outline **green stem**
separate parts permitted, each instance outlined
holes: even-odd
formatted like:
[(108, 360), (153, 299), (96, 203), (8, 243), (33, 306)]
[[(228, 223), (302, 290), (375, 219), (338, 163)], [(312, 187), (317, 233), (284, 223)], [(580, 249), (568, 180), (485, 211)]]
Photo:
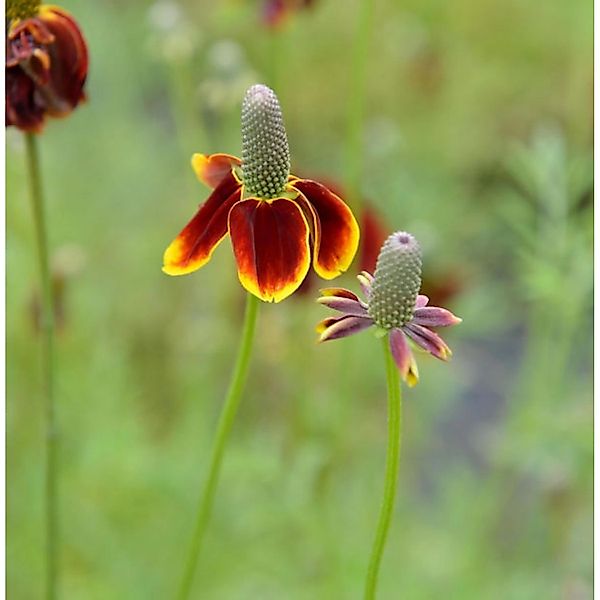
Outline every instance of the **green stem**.
[(349, 204), (358, 216), (361, 206), (360, 184), (363, 172), (362, 166), (363, 158), (362, 147), (363, 127), (366, 99), (366, 88), (369, 44), (372, 36), (374, 5), (374, 0), (362, 0), (361, 4), (353, 55), (350, 87), (348, 116), (346, 132), (346, 174), (347, 196)]
[(45, 520), (46, 546), (46, 597), (50, 600), (56, 599), (58, 572), (58, 522), (56, 477), (57, 463), (57, 434), (55, 416), (54, 391), (54, 314), (51, 277), (49, 263), (47, 233), (36, 134), (26, 133), (27, 161), (32, 208), (38, 258), (38, 264), (41, 288), (41, 326), (43, 338), (42, 356), (43, 370), (45, 429)]
[(189, 597), (202, 544), (213, 505), (221, 465), (226, 443), (234, 421), (239, 405), (248, 370), (257, 319), (259, 301), (253, 294), (248, 294), (242, 335), (236, 363), (234, 369), (228, 391), (218, 424), (216, 436), (211, 453), (209, 469), (203, 493), (199, 503), (196, 523), (191, 544), (177, 598), (183, 600)]
[(375, 540), (373, 546), (369, 565), (365, 590), (365, 600), (371, 600), (375, 598), (378, 574), (385, 544), (387, 538), (393, 512), (395, 495), (397, 485), (401, 437), (401, 412), (402, 408), (401, 389), (398, 375), (398, 371), (390, 351), (388, 335), (383, 340), (386, 363), (388, 394), (388, 444), (387, 449), (384, 493)]

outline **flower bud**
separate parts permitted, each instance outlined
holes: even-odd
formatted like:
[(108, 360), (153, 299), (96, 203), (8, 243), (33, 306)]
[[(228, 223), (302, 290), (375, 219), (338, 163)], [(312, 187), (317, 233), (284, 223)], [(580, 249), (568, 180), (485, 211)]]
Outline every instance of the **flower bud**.
[(416, 300), (421, 286), (421, 252), (418, 242), (411, 234), (404, 232), (396, 232), (388, 237), (380, 250), (370, 294), (369, 307), (369, 314), (378, 326), (387, 329), (402, 327), (412, 319)]
[(282, 193), (288, 180), (290, 169), (290, 157), (288, 143), (279, 102), (274, 92), (265, 85), (259, 84), (249, 87), (244, 99), (242, 109), (242, 173), (245, 189), (248, 194), (260, 198), (275, 198)]
[[(16, 127), (24, 131), (41, 132), (47, 117), (66, 117), (86, 98), (84, 88), (88, 67), (88, 54), (86, 42), (77, 23), (71, 15), (60, 7), (23, 0), (7, 4), (7, 15), (14, 15), (6, 34), (5, 91), (6, 125)], [(36, 12), (25, 18), (20, 17), (32, 10)]]

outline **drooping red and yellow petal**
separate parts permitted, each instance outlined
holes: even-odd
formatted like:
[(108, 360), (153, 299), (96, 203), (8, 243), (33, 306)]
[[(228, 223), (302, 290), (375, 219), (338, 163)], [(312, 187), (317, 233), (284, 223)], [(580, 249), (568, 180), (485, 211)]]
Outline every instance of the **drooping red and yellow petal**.
[(197, 153), (192, 156), (191, 163), (193, 169), (198, 179), (203, 183), (212, 189), (216, 188), (219, 184), (227, 175), (231, 173), (234, 167), (241, 165), (241, 160), (234, 156), (222, 153), (207, 155)]
[(313, 207), (318, 217), (318, 230), (315, 236), (313, 263), (314, 268), (318, 275), (325, 279), (332, 279), (348, 269), (357, 251), (359, 239), (359, 228), (355, 218), (348, 206), (336, 195), (324, 186), (311, 180), (304, 179), (292, 180), (290, 185), (304, 196)]
[(241, 199), (241, 187), (235, 178), (231, 174), (220, 183), (191, 220), (165, 251), (163, 259), (163, 271), (170, 275), (183, 275), (195, 271), (208, 262), (214, 250), (228, 232), (228, 215), (234, 204)]
[(267, 201), (251, 198), (238, 202), (229, 213), (229, 229), (233, 248), (238, 268), (238, 276), (243, 287), (263, 301), (278, 302), (290, 295), (300, 286), (310, 266), (309, 226), (303, 213), (295, 202), (286, 198), (278, 198), (271, 201)]

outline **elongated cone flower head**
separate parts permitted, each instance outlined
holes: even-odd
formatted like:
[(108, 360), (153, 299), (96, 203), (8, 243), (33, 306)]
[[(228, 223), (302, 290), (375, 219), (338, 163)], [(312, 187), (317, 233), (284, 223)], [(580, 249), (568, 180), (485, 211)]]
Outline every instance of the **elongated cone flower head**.
[(422, 260), (420, 247), (417, 241), (411, 234), (404, 232), (396, 232), (388, 237), (382, 247), (378, 258), (370, 295), (369, 314), (377, 325), (385, 329), (389, 329), (402, 326), (409, 322), (412, 318), (421, 283)]
[(6, 7), (7, 28), (6, 33), (5, 90), (6, 125), (15, 126), (24, 131), (41, 132), (47, 117), (64, 117), (71, 113), (76, 106), (85, 99), (84, 87), (88, 69), (88, 53), (86, 43), (77, 23), (69, 13), (58, 6), (48, 5), (32, 0), (8, 0)]
[(242, 175), (247, 195), (268, 199), (280, 196), (287, 184), (290, 172), (290, 152), (280, 104), (274, 92), (265, 85), (257, 84), (249, 88), (243, 101), (241, 121), (242, 143)]

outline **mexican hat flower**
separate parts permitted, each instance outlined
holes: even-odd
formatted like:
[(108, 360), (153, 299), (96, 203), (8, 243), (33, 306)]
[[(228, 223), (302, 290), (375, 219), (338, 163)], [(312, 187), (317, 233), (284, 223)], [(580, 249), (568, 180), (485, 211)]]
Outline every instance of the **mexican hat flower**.
[(460, 319), (444, 308), (428, 306), (428, 297), (419, 294), (421, 282), (421, 252), (417, 240), (407, 232), (397, 232), (387, 237), (378, 256), (374, 277), (366, 271), (357, 276), (367, 300), (362, 300), (350, 290), (335, 288), (324, 289), (318, 302), (341, 313), (341, 316), (327, 318), (320, 322), (317, 327), (321, 342), (345, 337), (373, 326), (377, 327), (383, 335), (388, 335), (391, 353), (404, 381), (412, 388), (418, 381), (418, 371), (411, 344), (441, 360), (446, 360), (452, 355), (449, 347), (432, 328), (451, 326), (460, 323)]
[(239, 280), (244, 288), (262, 300), (278, 302), (290, 295), (299, 287), (311, 266), (323, 279), (332, 279), (348, 269), (356, 252), (359, 238), (359, 227), (350, 209), (337, 195), (318, 182), (290, 175), (290, 155), (280, 107), (276, 95), (266, 86), (257, 84), (247, 90), (242, 107), (242, 159), (226, 154), (195, 154), (192, 158), (192, 167), (199, 180), (214, 190), (194, 216), (164, 252), (163, 271), (170, 275), (181, 275), (193, 272), (205, 265), (220, 242), (229, 234), (237, 266)]
[(25, 131), (38, 132), (43, 128), (46, 117), (65, 117), (85, 98), (84, 88), (88, 67), (88, 55), (86, 43), (78, 25), (71, 15), (63, 9), (56, 6), (41, 4), (34, 0), (8, 0), (6, 10), (7, 25), (6, 44), (6, 123)]

